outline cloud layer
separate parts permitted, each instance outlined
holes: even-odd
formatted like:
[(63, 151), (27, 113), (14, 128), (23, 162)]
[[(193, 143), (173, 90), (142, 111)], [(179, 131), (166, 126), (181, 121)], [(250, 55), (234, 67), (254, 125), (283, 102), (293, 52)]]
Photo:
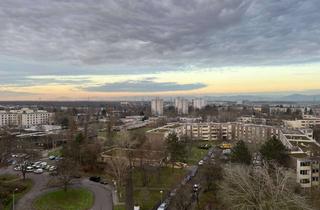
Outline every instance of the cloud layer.
[(203, 87), (209, 83), (202, 81), (191, 82), (183, 81), (157, 82), (150, 80), (131, 81), (130, 77), (121, 80), (127, 80), (127, 84), (120, 82), (98, 86), (92, 86), (92, 81), (40, 79), (35, 76), (54, 76), (65, 75), (74, 76), (99, 75), (103, 76), (114, 75), (130, 76), (140, 74), (142, 79), (149, 75), (157, 77), (156, 73), (204, 69), (208, 68), (211, 72), (220, 68), (274, 66), (320, 63), (320, 0), (314, 0), (162, 0), (141, 0), (137, 1), (119, 0), (0, 0), (0, 86), (10, 86), (14, 87), (52, 84), (61, 85), (72, 85), (78, 88), (80, 83), (91, 91), (146, 91), (191, 90)]
[(130, 80), (121, 82), (110, 83), (106, 83), (102, 85), (93, 86), (85, 88), (85, 90), (89, 91), (98, 92), (159, 92), (180, 91), (185, 91), (198, 89), (206, 87), (206, 85), (201, 83), (187, 84), (180, 84), (172, 82), (156, 82), (152, 80), (154, 79), (145, 79), (147, 80), (142, 80), (134, 81)]
[(95, 0), (70, 0), (66, 1), (56, 0), (1, 0), (0, 5), (0, 47), (3, 55), (20, 57), (43, 61), (56, 61), (83, 65), (125, 65), (134, 64), (138, 66), (165, 66), (180, 67), (186, 65), (217, 66), (274, 64), (296, 62), (318, 61), (320, 56), (320, 15), (319, 11), (320, 5), (319, 0), (270, 0), (266, 1), (254, 0), (187, 0), (183, 1), (167, 0), (163, 1), (153, 0), (132, 1), (124, 0), (111, 0), (107, 1)]

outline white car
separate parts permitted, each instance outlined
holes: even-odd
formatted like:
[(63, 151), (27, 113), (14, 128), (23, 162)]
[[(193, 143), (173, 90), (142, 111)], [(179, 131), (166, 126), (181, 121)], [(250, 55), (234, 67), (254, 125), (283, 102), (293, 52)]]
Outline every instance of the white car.
[(34, 170), (34, 173), (39, 174), (43, 173), (43, 169), (39, 168), (39, 169)]
[(165, 210), (167, 208), (167, 204), (166, 203), (162, 203), (157, 209), (158, 210)]
[(50, 160), (55, 160), (56, 157), (52, 155), (50, 156), (49, 157)]
[(33, 170), (34, 170), (32, 166), (28, 166), (26, 169), (27, 172), (33, 172)]
[(55, 169), (56, 171), (56, 166), (51, 166), (49, 169), (50, 172), (54, 171)]
[(202, 160), (200, 160), (198, 164), (200, 166), (204, 164), (204, 161)]

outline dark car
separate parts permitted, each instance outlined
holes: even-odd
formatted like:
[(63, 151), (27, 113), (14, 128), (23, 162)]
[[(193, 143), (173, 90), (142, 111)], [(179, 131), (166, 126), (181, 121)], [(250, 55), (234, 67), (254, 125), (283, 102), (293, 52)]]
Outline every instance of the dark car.
[(91, 181), (96, 182), (100, 182), (101, 181), (101, 177), (97, 176), (93, 176), (88, 179)]

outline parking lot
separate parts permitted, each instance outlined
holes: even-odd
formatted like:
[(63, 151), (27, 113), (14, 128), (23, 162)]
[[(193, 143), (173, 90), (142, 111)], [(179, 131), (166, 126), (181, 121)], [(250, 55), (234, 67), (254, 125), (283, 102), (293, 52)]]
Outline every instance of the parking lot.
[(49, 158), (45, 158), (33, 161), (29, 158), (24, 156), (20, 154), (13, 154), (11, 160), (10, 158), (10, 162), (12, 166), (14, 171), (23, 171), (27, 173), (33, 173), (37, 174), (48, 173), (53, 175), (56, 174), (57, 166), (58, 161), (62, 159), (60, 157), (50, 156)]

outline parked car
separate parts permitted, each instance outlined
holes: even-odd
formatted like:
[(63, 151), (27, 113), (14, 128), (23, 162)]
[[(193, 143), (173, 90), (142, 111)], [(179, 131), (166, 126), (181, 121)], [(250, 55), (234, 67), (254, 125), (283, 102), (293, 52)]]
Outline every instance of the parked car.
[(34, 173), (39, 174), (43, 173), (43, 169), (39, 168), (35, 170), (34, 169)]
[(26, 171), (29, 172), (33, 172), (34, 170), (32, 166), (27, 166)]
[(162, 203), (157, 209), (158, 210), (166, 210), (167, 208), (167, 204), (166, 203)]
[(89, 180), (95, 182), (100, 182), (101, 181), (101, 177), (97, 176), (96, 176), (89, 177)]
[(55, 171), (56, 170), (56, 166), (50, 166), (48, 170), (51, 172), (51, 171)]
[(48, 165), (47, 162), (41, 162), (40, 165), (41, 168), (44, 168)]
[(49, 157), (50, 160), (55, 160), (56, 157), (52, 155), (50, 156)]
[(200, 166), (204, 164), (204, 161), (202, 160), (200, 160), (198, 164)]

